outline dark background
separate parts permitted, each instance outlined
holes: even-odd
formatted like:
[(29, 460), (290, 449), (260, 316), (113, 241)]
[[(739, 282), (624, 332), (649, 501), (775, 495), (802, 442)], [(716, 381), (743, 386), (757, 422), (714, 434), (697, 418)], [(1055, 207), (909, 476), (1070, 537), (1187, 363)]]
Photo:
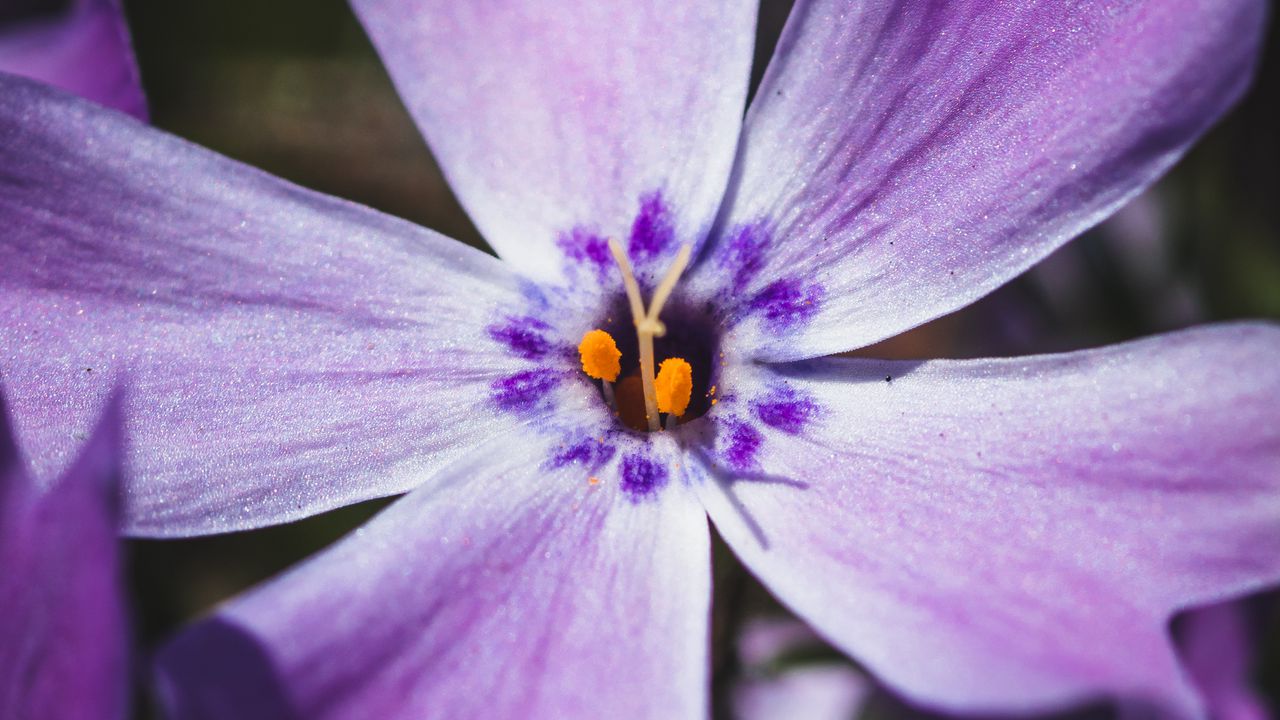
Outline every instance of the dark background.
[[(308, 187), (364, 203), (483, 248), (484, 243), (452, 195), (363, 32), (340, 0), (224, 0), (207, 3), (125, 0), (154, 125)], [(1092, 346), (1213, 320), (1280, 316), (1280, 166), (1275, 129), (1280, 126), (1280, 78), (1273, 27), (1266, 57), (1252, 94), (1159, 185), (1112, 221), (1070, 244), (1034, 270), (978, 304), (874, 349), (870, 354), (906, 357), (957, 357), (1024, 354)], [(138, 606), (135, 626), (145, 653), (183, 622), (332, 542), (385, 505), (380, 500), (283, 527), (198, 540), (130, 542), (132, 594)], [(737, 626), (752, 614), (782, 611), (721, 546), (717, 548), (716, 687), (722, 696), (738, 670), (728, 642)], [(1274, 703), (1280, 699), (1280, 622), (1265, 608), (1257, 681)], [(759, 50), (754, 76), (758, 79), (788, 11), (787, 3), (766, 1), (762, 9)], [(838, 654), (818, 647), (798, 661), (838, 660)]]

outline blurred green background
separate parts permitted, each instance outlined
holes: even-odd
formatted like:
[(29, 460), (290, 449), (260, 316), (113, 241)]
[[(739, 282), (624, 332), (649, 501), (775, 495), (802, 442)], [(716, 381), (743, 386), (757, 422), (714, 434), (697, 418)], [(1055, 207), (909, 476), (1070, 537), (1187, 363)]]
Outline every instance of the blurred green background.
[[(379, 208), (483, 248), (484, 243), (452, 195), (363, 32), (340, 0), (226, 0), (204, 3), (125, 0), (154, 124), (168, 131), (308, 187)], [(1254, 92), (1163, 181), (1115, 220), (1068, 245), (1040, 267), (976, 305), (873, 349), (869, 354), (914, 357), (1011, 355), (1085, 347), (1213, 320), (1280, 316), (1280, 163), (1275, 131), (1280, 125), (1280, 80), (1274, 28)], [(320, 549), (374, 514), (385, 502), (372, 502), (280, 528), (197, 540), (131, 542), (131, 580), (140, 642), (150, 649), (182, 623)], [(717, 550), (716, 668), (717, 714), (725, 715), (724, 693), (741, 669), (730, 649), (735, 630), (748, 616), (782, 611), (721, 545)], [(1274, 702), (1280, 701), (1280, 626), (1273, 611), (1256, 678)], [(758, 79), (789, 8), (787, 2), (764, 2), (755, 75)], [(797, 662), (837, 660), (837, 653), (820, 647), (799, 656)]]

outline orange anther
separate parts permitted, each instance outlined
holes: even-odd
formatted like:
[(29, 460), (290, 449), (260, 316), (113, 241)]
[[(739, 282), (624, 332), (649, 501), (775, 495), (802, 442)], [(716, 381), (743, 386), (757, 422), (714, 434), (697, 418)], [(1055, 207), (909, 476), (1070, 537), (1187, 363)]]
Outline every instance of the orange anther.
[(582, 368), (587, 375), (593, 378), (613, 382), (617, 379), (620, 372), (620, 360), (621, 354), (613, 338), (606, 331), (595, 329), (585, 333), (579, 346)]
[(655, 381), (655, 388), (658, 410), (678, 417), (684, 414), (690, 402), (692, 390), (692, 369), (688, 362), (680, 358), (668, 358), (661, 363)]

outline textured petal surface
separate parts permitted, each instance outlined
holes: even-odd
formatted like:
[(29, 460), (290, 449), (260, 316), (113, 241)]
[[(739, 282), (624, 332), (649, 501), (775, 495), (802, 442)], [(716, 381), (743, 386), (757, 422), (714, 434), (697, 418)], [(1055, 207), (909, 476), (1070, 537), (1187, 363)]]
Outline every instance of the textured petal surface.
[(201, 718), (336, 720), (340, 718), (700, 718), (706, 713), (707, 645), (710, 588), (709, 539), (705, 514), (686, 486), (668, 485), (661, 495), (637, 500), (616, 477), (627, 456), (597, 468), (591, 457), (579, 456), (559, 467), (542, 461), (558, 450), (536, 435), (528, 440), (505, 439), (446, 470), (442, 479), (399, 500), (370, 523), (313, 560), (230, 605), (177, 638), (160, 656), (162, 687), (174, 719)]
[[(519, 355), (486, 328), (493, 317), (539, 304), (495, 259), (425, 230), (343, 201), (314, 194), (151, 129), (131, 119), (18, 78), (0, 80), (0, 304), (0, 370), (9, 386), (17, 425), (36, 475), (47, 478), (66, 464), (117, 375), (129, 386), (126, 419), (130, 433), (125, 518), (127, 530), (140, 534), (179, 535), (229, 530), (289, 520), (342, 504), (410, 489), (466, 446), (514, 429), (535, 415), (493, 412), (493, 384), (525, 369), (536, 346)], [(532, 374), (511, 392), (515, 403), (549, 387), (554, 379)]]
[[(1165, 627), (1173, 611), (1280, 582), (1280, 378), (1280, 328), (1243, 324), (1194, 330), (1081, 353), (1002, 360), (908, 362), (838, 359), (772, 367), (744, 365), (729, 370), (721, 385), (730, 392), (705, 430), (719, 433), (711, 462), (723, 478), (700, 485), (711, 517), (729, 544), (783, 601), (890, 686), (925, 705), (953, 711), (1030, 711), (1112, 694), (1161, 703), (1175, 716), (1196, 716), (1199, 703), (1181, 671)], [(745, 444), (734, 414), (754, 427), (755, 439)]]
[(603, 237), (631, 238), (632, 254), (641, 264), (671, 256), (679, 242), (696, 241), (709, 227), (722, 197), (741, 123), (753, 46), (756, 2), (743, 0), (677, 4), (649, 1), (624, 4), (569, 0), (550, 4), (519, 0), (353, 0), (354, 6), (461, 201), (491, 245), (527, 275), (549, 280), (560, 276), (566, 258), (601, 252)]
[[(1101, 220), (1163, 172), (1246, 88), (1258, 50), (1265, 6), (1261, 0), (1108, 0), (1097, 2), (950, 0), (798, 1), (748, 117), (717, 247), (702, 268), (742, 301), (772, 308), (744, 327), (744, 343), (769, 360), (815, 357), (864, 346), (966, 305), (1017, 275), (1059, 245)], [(787, 314), (788, 305), (806, 312)]]
[(116, 527), (120, 456), (119, 416), (114, 405), (85, 446), (72, 468), (49, 487), (39, 487), (19, 462), (3, 405), (0, 401), (0, 717), (49, 720), (116, 719), (125, 717), (127, 698), (127, 636)]
[(34, 78), (145, 120), (147, 111), (126, 23), (118, 0), (75, 0), (64, 12), (56, 16), (0, 24), (0, 71)]

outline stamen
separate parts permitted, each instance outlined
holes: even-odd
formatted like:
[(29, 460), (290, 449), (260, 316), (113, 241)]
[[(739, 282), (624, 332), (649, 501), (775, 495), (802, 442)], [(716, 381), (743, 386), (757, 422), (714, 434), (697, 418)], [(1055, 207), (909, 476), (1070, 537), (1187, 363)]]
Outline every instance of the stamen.
[(584, 372), (590, 377), (601, 380), (603, 396), (610, 410), (617, 413), (613, 384), (621, 370), (620, 361), (621, 353), (611, 335), (599, 328), (585, 333), (579, 346), (580, 358)]
[(609, 238), (608, 244), (622, 275), (637, 332), (640, 355), (640, 377), (643, 391), (646, 422), (650, 431), (659, 431), (659, 420), (653, 384), (654, 372), (653, 334), (644, 323), (647, 319), (638, 284), (635, 278), (628, 259), (619, 242), (614, 238)]
[[(691, 246), (685, 245), (681, 247), (664, 277), (655, 290), (651, 305), (646, 313), (638, 284), (628, 259), (620, 243), (614, 238), (609, 238), (608, 243), (611, 252), (621, 272), (637, 334), (640, 359), (640, 379), (644, 397), (645, 419), (650, 431), (659, 431), (659, 409), (654, 377), (654, 337), (665, 336), (666, 328), (659, 319), (660, 312), (669, 298), (680, 276), (688, 265), (691, 255)], [(688, 404), (688, 396), (691, 392), (691, 370), (689, 370), (689, 386), (677, 417), (683, 413)]]
[(632, 373), (620, 379), (616, 389), (617, 415), (622, 424), (634, 430), (643, 431), (648, 427), (644, 413), (643, 393), (641, 380), (637, 374)]
[(681, 358), (668, 358), (661, 363), (655, 382), (658, 410), (668, 414), (667, 423), (669, 430), (674, 426), (677, 418), (684, 415), (690, 402), (692, 393), (692, 369), (689, 363)]

